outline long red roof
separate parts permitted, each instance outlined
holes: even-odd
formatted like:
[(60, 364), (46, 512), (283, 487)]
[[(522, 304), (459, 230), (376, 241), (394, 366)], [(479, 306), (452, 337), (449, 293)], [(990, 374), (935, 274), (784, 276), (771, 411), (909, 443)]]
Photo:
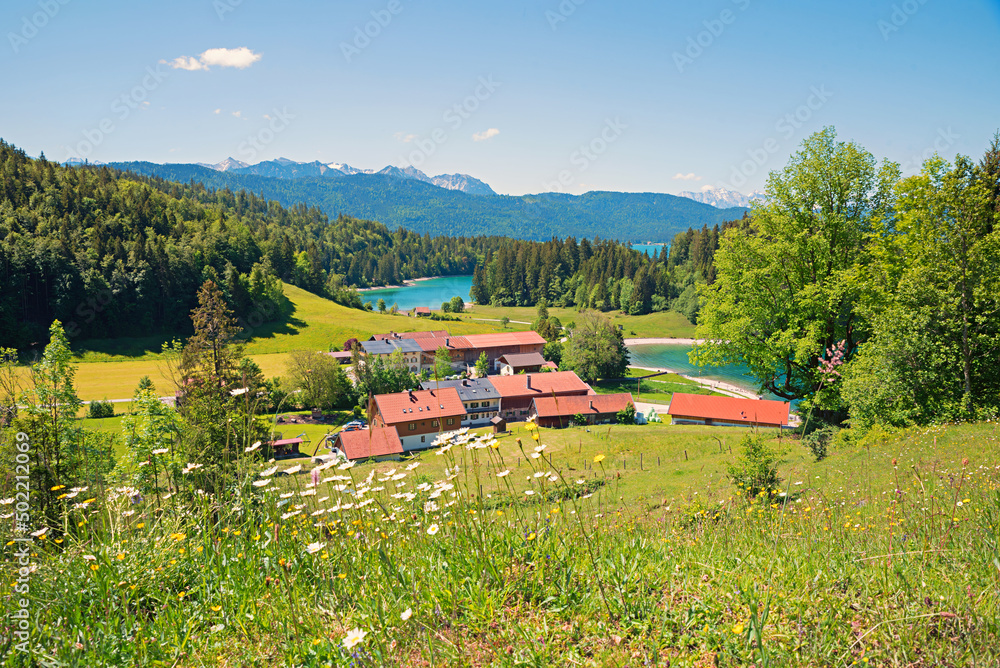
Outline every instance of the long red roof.
[(351, 431), (343, 431), (338, 434), (336, 442), (349, 460), (359, 459), (397, 454), (402, 454), (404, 450), (397, 431), (394, 427), (371, 427), (373, 428)]
[(674, 393), (668, 411), (671, 416), (691, 417), (741, 423), (758, 423), (780, 425), (787, 425), (789, 420), (789, 403), (780, 401), (744, 399), (740, 398)]
[(547, 341), (535, 331), (520, 331), (518, 332), (511, 332), (487, 334), (469, 335), (465, 337), (472, 347), (478, 349), (500, 347), (515, 345), (544, 345)]
[(554, 417), (570, 417), (578, 414), (589, 415), (617, 413), (633, 403), (633, 399), (631, 393), (619, 393), (617, 394), (581, 396), (577, 395), (558, 397), (545, 396), (536, 397), (533, 401), (535, 413), (539, 418)]
[[(510, 375), (506, 376), (491, 376), (490, 381), (497, 390), (501, 398), (532, 397), (556, 394), (587, 394), (592, 392), (591, 388), (585, 383), (572, 371), (554, 372)], [(529, 379), (531, 387), (528, 387)]]
[(466, 411), (458, 392), (454, 387), (447, 387), (436, 390), (418, 390), (393, 394), (376, 395), (373, 400), (386, 425), (393, 425), (421, 419), (439, 419), (443, 417), (465, 416)]

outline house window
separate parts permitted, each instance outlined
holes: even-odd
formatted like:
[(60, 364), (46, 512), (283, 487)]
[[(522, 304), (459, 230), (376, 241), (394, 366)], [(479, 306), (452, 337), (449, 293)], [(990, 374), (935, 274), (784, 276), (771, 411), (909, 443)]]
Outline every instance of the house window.
[(449, 425), (453, 425), (454, 421), (454, 419), (452, 418), (448, 418), (447, 420), (447, 424)]
[(438, 422), (439, 421), (436, 420), (432, 421), (432, 427), (438, 427)]
[(471, 402), (469, 407), (472, 408), (478, 408), (479, 406), (479, 402)]
[(420, 441), (421, 439), (421, 443), (427, 442), (426, 441), (426, 436), (422, 435)]
[(414, 431), (416, 428), (416, 424), (414, 423), (410, 423), (408, 428), (410, 432), (411, 431)]

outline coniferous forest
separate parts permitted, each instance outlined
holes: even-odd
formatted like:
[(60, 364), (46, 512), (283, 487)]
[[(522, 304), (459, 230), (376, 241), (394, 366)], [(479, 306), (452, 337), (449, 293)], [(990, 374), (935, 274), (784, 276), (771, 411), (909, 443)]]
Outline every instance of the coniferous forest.
[(718, 245), (718, 228), (679, 234), (670, 258), (650, 258), (619, 242), (595, 240), (512, 241), (502, 237), (433, 237), (343, 215), (332, 221), (318, 209), (300, 205), (288, 209), (247, 192), (207, 189), (201, 184), (179, 184), (99, 166), (67, 167), (44, 159), (30, 159), (21, 150), (0, 141), (3, 186), (0, 195), (0, 277), (8, 288), (0, 296), (0, 345), (24, 348), (42, 340), (53, 319), (63, 321), (70, 337), (99, 338), (157, 334), (187, 336), (198, 287), (211, 278), (221, 289), (238, 320), (260, 324), (285, 318), (290, 305), (282, 294), (281, 280), (348, 306), (362, 309), (362, 301), (355, 288), (395, 284), (422, 276), (476, 274), (474, 298), (483, 304), (532, 305), (544, 297), (554, 304), (643, 313), (677, 306), (693, 321), (697, 312), (696, 283), (712, 280), (711, 257)]

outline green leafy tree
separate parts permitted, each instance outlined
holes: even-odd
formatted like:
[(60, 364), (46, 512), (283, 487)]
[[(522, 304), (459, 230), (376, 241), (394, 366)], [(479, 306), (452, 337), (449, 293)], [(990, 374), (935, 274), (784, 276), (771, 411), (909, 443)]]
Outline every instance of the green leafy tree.
[(506, 329), (509, 324), (510, 320), (506, 315), (501, 317), (500, 321), (503, 328)]
[(592, 382), (600, 378), (613, 378), (625, 376), (629, 361), (629, 353), (625, 345), (620, 331), (603, 315), (589, 311), (581, 313), (581, 319), (563, 350), (562, 368), (575, 371), (586, 382)]
[(478, 378), (485, 378), (489, 373), (489, 360), (484, 350), (480, 355), (475, 365), (475, 373)]
[(388, 356), (363, 356), (359, 349), (355, 347), (352, 357), (353, 371), (356, 381), (357, 390), (362, 398), (367, 398), (375, 395), (395, 393), (418, 388), (420, 384), (420, 376), (411, 371), (402, 352), (397, 350)]
[(825, 383), (818, 366), (821, 355), (837, 342), (845, 341), (848, 359), (867, 335), (867, 324), (859, 319), (855, 306), (858, 300), (857, 269), (869, 262), (869, 240), (884, 229), (893, 216), (893, 188), (898, 178), (898, 167), (893, 163), (878, 165), (872, 155), (854, 143), (837, 142), (834, 130), (829, 128), (808, 137), (783, 171), (773, 172), (767, 182), (768, 203), (754, 206), (752, 218), (745, 224), (726, 230), (714, 259), (717, 279), (704, 292), (705, 301), (698, 316), (698, 337), (707, 340), (692, 353), (692, 360), (700, 365), (744, 363), (763, 388), (784, 399), (808, 399), (830, 411), (842, 410), (837, 383)]
[(865, 429), (876, 425), (893, 426), (992, 416), (1000, 407), (1000, 309), (1000, 237), (990, 197), (992, 184), (983, 169), (960, 156), (953, 167), (937, 156), (925, 163), (921, 174), (902, 181), (899, 186), (895, 232), (877, 237), (877, 262), (866, 273), (872, 293), (863, 310), (872, 323), (873, 335), (845, 371), (844, 392), (854, 425)]
[(543, 356), (546, 361), (554, 362), (557, 366), (561, 365), (563, 354), (563, 344), (558, 341), (551, 341), (546, 343), (543, 350)]
[(445, 346), (441, 346), (435, 352), (433, 373), (435, 380), (440, 381), (453, 373), (452, 361), (451, 356), (451, 351)]
[(296, 351), (291, 354), (288, 367), (291, 389), (301, 391), (302, 400), (307, 407), (320, 409), (349, 408), (356, 403), (352, 384), (338, 361), (326, 354), (310, 351)]
[(449, 305), (450, 305), (450, 312), (458, 314), (465, 312), (465, 303), (464, 299), (460, 296), (455, 296), (451, 298)]
[(386, 310), (386, 303), (383, 298), (379, 298), (377, 302), (377, 309), (380, 314), (385, 314)]
[(82, 404), (74, 387), (76, 367), (72, 363), (72, 353), (62, 325), (57, 319), (49, 329), (50, 339), (39, 362), (31, 367), (27, 388), (21, 393), (17, 417), (12, 426), (14, 432), (23, 432), (28, 436), (30, 464), (28, 468), (32, 502), (41, 513), (43, 522), (56, 527), (63, 505), (58, 498), (63, 487), (99, 485), (114, 463), (109, 443), (101, 439), (89, 438), (75, 417)]
[(115, 472), (116, 477), (124, 483), (134, 486), (144, 494), (154, 493), (159, 501), (163, 489), (175, 489), (170, 483), (179, 479), (184, 463), (177, 447), (181, 421), (178, 413), (167, 406), (157, 397), (154, 386), (147, 376), (142, 379), (133, 396), (130, 412), (122, 418), (122, 435), (125, 453), (118, 463)]

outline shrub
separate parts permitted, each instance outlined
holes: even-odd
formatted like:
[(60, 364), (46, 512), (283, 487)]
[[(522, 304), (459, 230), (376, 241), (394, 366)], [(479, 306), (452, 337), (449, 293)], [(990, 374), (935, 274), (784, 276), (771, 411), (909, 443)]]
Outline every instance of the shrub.
[(828, 453), (828, 449), (840, 429), (833, 425), (824, 425), (808, 433), (803, 438), (803, 442), (813, 455), (816, 461), (820, 461), (826, 457)]
[(115, 413), (113, 403), (105, 398), (103, 401), (91, 401), (88, 410), (88, 418), (97, 418), (97, 419), (114, 417)]
[(636, 412), (634, 404), (630, 403), (627, 406), (617, 413), (617, 420), (619, 424), (627, 425), (635, 423), (635, 416)]
[(764, 493), (769, 496), (773, 496), (780, 483), (780, 478), (777, 470), (784, 452), (769, 445), (762, 434), (754, 431), (744, 436), (740, 444), (741, 453), (734, 464), (728, 466), (728, 474), (734, 485), (740, 486), (749, 498)]
[(577, 425), (583, 425), (587, 424), (587, 420), (582, 414), (578, 413), (573, 416), (573, 423)]

